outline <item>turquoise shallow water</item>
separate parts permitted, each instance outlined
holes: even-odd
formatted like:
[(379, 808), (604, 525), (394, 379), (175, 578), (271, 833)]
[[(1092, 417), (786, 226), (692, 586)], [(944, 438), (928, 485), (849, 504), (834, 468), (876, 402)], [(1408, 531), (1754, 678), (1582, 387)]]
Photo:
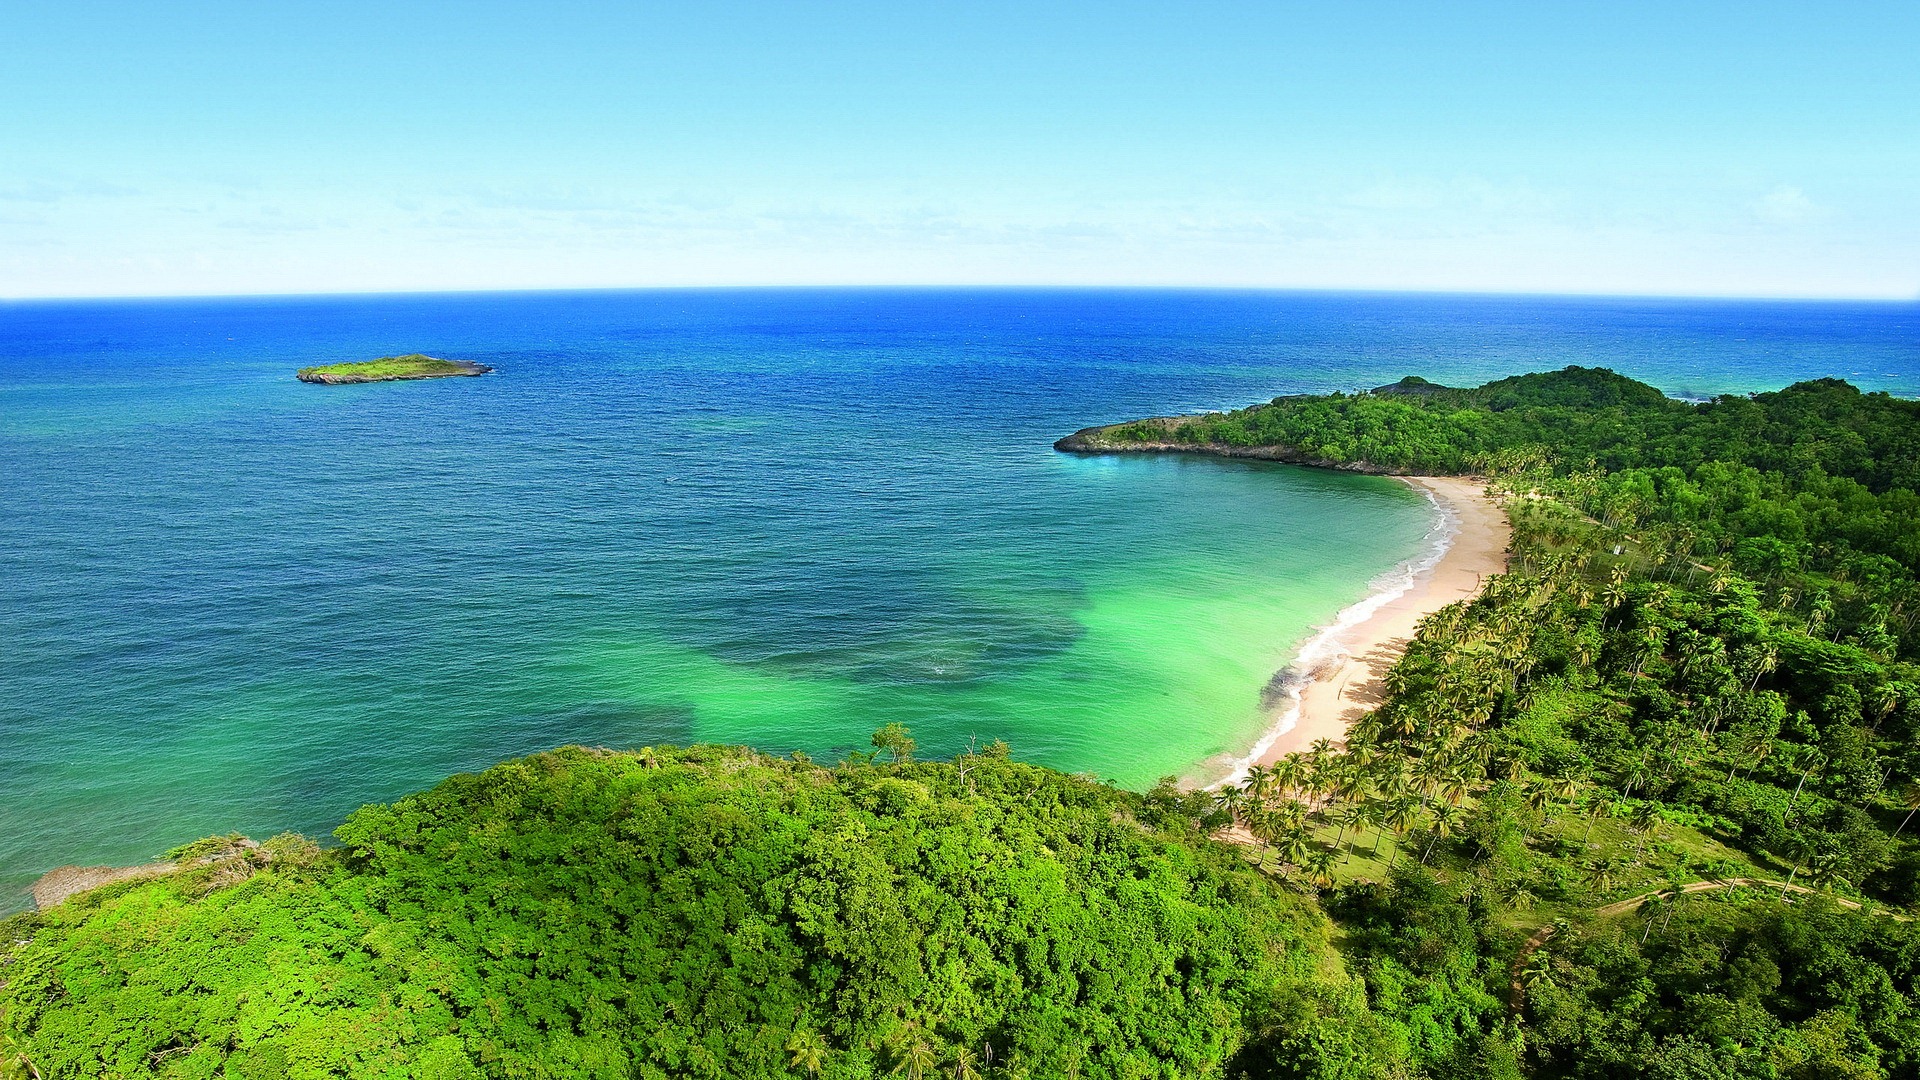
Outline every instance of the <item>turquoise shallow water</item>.
[[(1084, 459), (1053, 453), (1050, 441), (1084, 424), (1388, 381), (1413, 371), (1459, 383), (1568, 363), (1609, 363), (1678, 393), (1759, 388), (1830, 372), (1905, 394), (1920, 388), (1914, 308), (1228, 293), (774, 290), (0, 305), (0, 627), (0, 907), (52, 865), (139, 859), (216, 830), (325, 832), (349, 810), (515, 754), (572, 741), (616, 746), (712, 739), (834, 755), (899, 719), (936, 755), (999, 736), (1029, 758), (1138, 785), (1244, 747), (1261, 729), (1260, 692), (1302, 637), (1423, 546), (1433, 512), (1396, 481), (1183, 457)], [(496, 364), (496, 376), (329, 389), (294, 382), (294, 366), (414, 350)]]

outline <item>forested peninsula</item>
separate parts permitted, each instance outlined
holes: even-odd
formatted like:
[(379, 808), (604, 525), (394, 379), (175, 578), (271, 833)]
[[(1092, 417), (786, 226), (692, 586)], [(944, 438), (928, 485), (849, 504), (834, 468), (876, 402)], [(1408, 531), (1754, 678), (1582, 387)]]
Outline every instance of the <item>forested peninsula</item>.
[(1514, 525), (1509, 573), (1424, 622), (1374, 710), (1348, 732), (1217, 791), (1129, 791), (1019, 762), (1003, 744), (928, 763), (896, 725), (835, 763), (723, 747), (563, 750), (509, 763), (349, 817), (329, 848), (289, 835), (251, 846), (220, 837), (170, 854), (183, 870), (103, 887), (0, 926), (0, 1073), (27, 1076), (863, 1077), (1794, 1078), (1920, 1076), (1920, 847), (1909, 824), (1919, 806), (1920, 406), (1830, 380), (1692, 404), (1605, 370), (1573, 368), (1456, 390), (1412, 378), (1370, 393), (1286, 398), (1232, 413), (1111, 425), (1062, 440), (1063, 449), (1251, 454), (1376, 471), (1486, 476)]

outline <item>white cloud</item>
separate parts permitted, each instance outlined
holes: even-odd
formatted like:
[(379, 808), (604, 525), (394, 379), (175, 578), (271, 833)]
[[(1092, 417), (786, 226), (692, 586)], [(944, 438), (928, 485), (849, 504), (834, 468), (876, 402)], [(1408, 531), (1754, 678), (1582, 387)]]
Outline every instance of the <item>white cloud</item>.
[(1775, 223), (1787, 224), (1808, 221), (1824, 216), (1825, 210), (1808, 197), (1799, 187), (1780, 184), (1753, 204), (1754, 211), (1764, 220)]

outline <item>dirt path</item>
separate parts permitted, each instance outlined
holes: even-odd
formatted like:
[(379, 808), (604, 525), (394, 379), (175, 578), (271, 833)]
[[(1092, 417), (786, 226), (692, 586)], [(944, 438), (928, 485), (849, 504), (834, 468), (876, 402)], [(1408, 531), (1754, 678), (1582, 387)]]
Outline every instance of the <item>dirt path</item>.
[[(1533, 953), (1554, 935), (1556, 928), (1552, 923), (1541, 927), (1523, 944), (1512, 966), (1510, 976), (1510, 1009), (1517, 1015), (1525, 1005), (1525, 987), (1521, 978), (1523, 969)], [(1687, 895), (1726, 888), (1743, 886), (1771, 888), (1806, 895), (1816, 894), (1817, 890), (1806, 886), (1765, 879), (1731, 878), (1694, 882), (1681, 887), (1680, 894)], [(1657, 890), (1593, 909), (1593, 914), (1600, 918), (1610, 918), (1634, 910), (1652, 898), (1667, 896), (1671, 890)], [(1825, 894), (1838, 905), (1860, 911), (1863, 904), (1830, 894)], [(1893, 914), (1893, 918), (1905, 920), (1910, 917)]]

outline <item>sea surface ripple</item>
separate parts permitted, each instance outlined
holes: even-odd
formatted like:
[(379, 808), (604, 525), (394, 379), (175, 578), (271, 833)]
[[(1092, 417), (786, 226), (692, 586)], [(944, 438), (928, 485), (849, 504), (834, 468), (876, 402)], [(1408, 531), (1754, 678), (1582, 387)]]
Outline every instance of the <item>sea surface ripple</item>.
[[(57, 864), (138, 861), (205, 833), (327, 832), (358, 803), (391, 799), (458, 771), (563, 743), (746, 742), (770, 751), (840, 755), (897, 719), (934, 755), (1002, 737), (1023, 757), (1137, 786), (1246, 749), (1264, 727), (1260, 694), (1313, 630), (1422, 552), (1434, 510), (1397, 482), (1270, 465), (1172, 457), (1087, 459), (1053, 453), (1050, 441), (1088, 423), (1245, 404), (1282, 393), (1371, 387), (1413, 372), (1459, 384), (1573, 363), (1608, 365), (1682, 395), (1751, 390), (1837, 373), (1872, 391), (1920, 392), (1915, 306), (1161, 291), (694, 290), (673, 291), (0, 304), (0, 909), (19, 906), (31, 878)], [(487, 377), (334, 388), (296, 383), (296, 366), (415, 351), (495, 365)]]

